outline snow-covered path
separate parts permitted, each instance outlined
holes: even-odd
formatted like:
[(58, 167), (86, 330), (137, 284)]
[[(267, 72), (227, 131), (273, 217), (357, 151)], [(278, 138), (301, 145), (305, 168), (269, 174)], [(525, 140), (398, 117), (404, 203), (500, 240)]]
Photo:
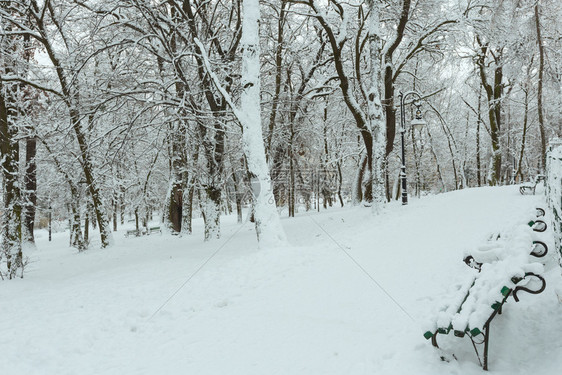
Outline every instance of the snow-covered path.
[[(273, 250), (257, 250), (251, 223), (241, 226), (226, 217), (221, 241), (201, 244), (202, 233), (182, 238), (159, 236), (126, 239), (118, 233), (115, 248), (76, 254), (67, 247), (65, 234), (57, 235), (52, 243), (40, 236), (26, 279), (0, 283), (0, 374), (241, 374), (325, 375), (330, 374), (482, 374), (468, 340), (442, 341), (457, 353), (459, 361), (441, 363), (435, 350), (422, 336), (425, 322), (440, 296), (465, 277), (468, 269), (462, 262), (463, 253), (483, 242), (487, 234), (525, 221), (543, 197), (520, 196), (516, 187), (470, 189), (411, 201), (407, 208), (391, 203), (380, 216), (373, 216), (367, 208), (332, 209), (281, 220), (293, 247)], [(490, 374), (557, 374), (562, 368), (562, 307), (554, 291), (561, 283), (559, 270), (552, 260), (547, 266), (547, 290), (539, 296), (523, 295), (520, 303), (509, 302), (503, 314), (492, 322), (490, 353)]]

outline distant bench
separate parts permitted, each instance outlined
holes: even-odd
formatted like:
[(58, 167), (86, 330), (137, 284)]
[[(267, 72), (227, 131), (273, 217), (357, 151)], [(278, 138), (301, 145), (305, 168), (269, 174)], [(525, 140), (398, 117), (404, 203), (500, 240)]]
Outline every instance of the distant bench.
[(144, 228), (137, 230), (138, 229), (127, 230), (124, 237), (135, 236), (149, 235), (157, 233), (162, 233), (162, 230), (160, 226), (157, 226), (153, 227)]
[(157, 227), (149, 227), (148, 230), (147, 234), (149, 235), (157, 233), (162, 233), (162, 230), (160, 226), (155, 226)]
[(536, 191), (536, 187), (538, 183), (542, 181), (545, 182), (546, 180), (546, 176), (542, 175), (537, 175), (535, 178), (533, 183), (529, 183), (521, 185), (519, 189), (519, 190), (522, 195), (531, 195), (529, 194), (535, 195)]
[[(432, 327), (424, 333), (424, 337), (431, 340), (433, 346), (439, 348), (436, 335), (453, 333), (457, 337), (469, 337), (472, 343), (479, 361), (484, 370), (488, 370), (488, 353), (490, 324), (496, 315), (501, 314), (504, 305), (511, 295), (517, 303), (519, 299), (517, 293), (521, 291), (537, 295), (546, 289), (546, 280), (539, 274), (542, 270), (542, 264), (528, 261), (529, 255), (537, 258), (544, 257), (548, 251), (547, 245), (542, 241), (531, 241), (530, 250), (525, 250), (526, 243), (516, 247), (517, 254), (510, 253), (511, 249), (507, 249), (499, 244), (500, 234), (495, 234), (484, 248), (483, 254), (487, 253), (488, 259), (484, 256), (476, 254), (465, 257), (464, 262), (469, 266), (476, 269), (478, 273), (469, 278), (444, 305), (437, 314), (432, 323)], [(546, 223), (541, 220), (532, 220), (528, 224), (534, 232), (543, 232), (546, 228)], [(476, 345), (484, 345), (482, 359)], [(537, 216), (544, 216), (544, 209), (537, 209)], [(534, 289), (530, 285), (532, 280), (536, 280)], [(440, 359), (447, 360), (443, 354)]]

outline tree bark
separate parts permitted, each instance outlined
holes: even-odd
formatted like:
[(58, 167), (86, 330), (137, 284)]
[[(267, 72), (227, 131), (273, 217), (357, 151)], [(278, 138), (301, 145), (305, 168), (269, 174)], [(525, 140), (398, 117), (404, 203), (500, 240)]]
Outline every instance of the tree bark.
[(241, 82), (242, 86), (241, 103), (241, 109), (237, 117), (242, 117), (244, 147), (250, 173), (256, 179), (254, 188), (255, 202), (255, 212), (254, 212), (257, 237), (261, 244), (268, 246), (278, 245), (286, 241), (285, 233), (281, 225), (273, 194), (269, 171), (266, 160), (261, 127), (260, 92), (260, 66), (259, 23), (260, 15), (259, 0), (243, 0), (242, 44), (242, 73)]
[(386, 126), (381, 99), (381, 38), (379, 25), (380, 21), (380, 12), (377, 1), (373, 0), (367, 0), (370, 15), (368, 19), (368, 37), (370, 52), (370, 62), (371, 66), (370, 83), (370, 88), (368, 92), (368, 118), (369, 124), (372, 134), (372, 140), (373, 144), (372, 151), (372, 191), (373, 209), (379, 213), (386, 200), (384, 164), (386, 157)]
[(481, 143), (480, 138), (481, 116), (481, 106), (482, 86), (480, 86), (479, 94), (478, 95), (477, 116), (476, 139), (476, 159), (477, 181), (478, 187), (482, 187), (481, 166), (481, 158), (480, 151)]
[(278, 20), (277, 41), (275, 52), (275, 89), (272, 101), (272, 107), (270, 117), (267, 137), (266, 154), (268, 160), (270, 163), (273, 155), (272, 146), (273, 135), (275, 128), (277, 112), (279, 104), (281, 88), (283, 64), (284, 28), (286, 18), (288, 1), (286, 0), (281, 0), (281, 6)]
[(538, 73), (537, 96), (537, 106), (540, 135), (541, 145), (541, 172), (544, 173), (546, 168), (546, 134), (543, 113), (543, 87), (544, 65), (544, 47), (542, 42), (539, 9), (539, 2), (537, 1), (534, 8), (536, 29), (537, 42), (539, 51), (539, 69)]
[(485, 59), (489, 49), (489, 47), (481, 42), (477, 36), (478, 43), (480, 46), (480, 54), (477, 61), (481, 80), (483, 86), (487, 97), (488, 109), (488, 115), (490, 126), (490, 132), (492, 147), (492, 169), (489, 184), (493, 186), (500, 184), (501, 174), (501, 161), (502, 157), (501, 152), (500, 136), (501, 122), (501, 103), (503, 92), (502, 80), (503, 78), (503, 72), (501, 64), (501, 50), (497, 51), (494, 58), (495, 62), (493, 82), (491, 85), (488, 81)]
[[(35, 134), (35, 130), (32, 126), (26, 127), (27, 134), (25, 142), (25, 150), (26, 160), (24, 176), (25, 191), (24, 194), (24, 226), (25, 230), (23, 234), (23, 240), (34, 245), (34, 224), (36, 212), (37, 200), (37, 174), (36, 169), (37, 138)], [(24, 35), (24, 49), (23, 56), (27, 63), (30, 62), (33, 50), (29, 35)], [(35, 98), (31, 98), (31, 91), (24, 91), (24, 100), (33, 102)], [(21, 89), (23, 89), (23, 85), (20, 85)], [(23, 74), (27, 74), (27, 68), (26, 72)]]
[(521, 143), (520, 151), (515, 179), (517, 179), (518, 176), (520, 181), (523, 181), (524, 178), (522, 168), (526, 140), (528, 124), (528, 118), (529, 96), (529, 91), (528, 87), (523, 89), (525, 95), (524, 102), (524, 112), (523, 125)]
[[(324, 13), (322, 9), (318, 9), (317, 4), (313, 1), (309, 1), (308, 5), (315, 11), (317, 19), (328, 36), (328, 41), (331, 47), (333, 59), (344, 100), (354, 119), (356, 125), (364, 144), (369, 177), (363, 195), (363, 200), (367, 202), (372, 202), (373, 196), (372, 172), (373, 168), (373, 136), (371, 130), (367, 124), (367, 117), (355, 98), (350, 82), (350, 78), (345, 70), (344, 63), (343, 49), (346, 39), (344, 38), (338, 39), (329, 23), (323, 16)], [(342, 22), (346, 22), (345, 18)], [(343, 10), (341, 16), (343, 17)]]
[[(0, 150), (3, 187), (3, 210), (1, 226), (2, 241), (1, 245), (0, 260), (4, 258), (6, 263), (5, 274), (7, 278), (12, 279), (16, 277), (18, 271), (21, 271), (23, 276), (23, 256), (21, 243), (22, 241), (22, 217), (21, 194), (18, 184), (19, 144), (17, 137), (17, 129), (12, 122), (16, 115), (16, 110), (11, 99), (10, 87), (5, 87), (0, 80)], [(0, 277), (3, 278), (4, 272), (0, 267)]]

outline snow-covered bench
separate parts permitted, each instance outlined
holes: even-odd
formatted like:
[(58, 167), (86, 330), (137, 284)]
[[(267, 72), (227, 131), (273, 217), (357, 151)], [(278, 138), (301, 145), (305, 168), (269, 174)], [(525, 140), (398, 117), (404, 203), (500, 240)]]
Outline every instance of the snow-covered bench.
[[(433, 329), (426, 331), (424, 337), (432, 340), (432, 345), (438, 348), (437, 339), (437, 334), (448, 334), (452, 331), (456, 337), (469, 337), (473, 344), (484, 371), (488, 369), (488, 349), (490, 324), (497, 314), (501, 314), (503, 306), (511, 295), (517, 303), (519, 299), (516, 293), (523, 291), (534, 294), (542, 293), (546, 286), (546, 282), (540, 274), (532, 272), (524, 272), (520, 269), (512, 269), (511, 272), (506, 272), (509, 267), (503, 261), (490, 264), (485, 264), (481, 272), (460, 288), (458, 294), (448, 302), (444, 309), (439, 313)], [(542, 284), (532, 289), (528, 285), (533, 278)], [(482, 360), (476, 346), (479, 344), (484, 344)]]
[[(493, 234), (486, 243), (464, 258), (465, 263), (474, 269), (468, 279), (458, 287), (455, 293), (443, 302), (434, 319), (430, 322), (424, 335), (438, 349), (437, 335), (453, 333), (457, 337), (469, 337), (472, 342), (478, 358), (484, 370), (488, 370), (488, 350), (490, 323), (497, 315), (502, 313), (502, 308), (511, 295), (515, 301), (519, 301), (518, 292), (523, 291), (533, 294), (541, 293), (547, 285), (541, 274), (544, 268), (543, 264), (534, 259), (545, 256), (548, 250), (545, 243), (536, 239), (534, 227), (539, 220), (534, 220), (533, 224), (516, 226), (507, 233)], [(482, 359), (476, 345), (483, 345)], [(445, 360), (444, 354), (441, 358)]]
[[(509, 252), (504, 248), (505, 244), (500, 241), (502, 237), (501, 233), (494, 233), (488, 238), (488, 242), (469, 254), (465, 254), (463, 260), (469, 267), (480, 270), (483, 263), (489, 263), (500, 259), (501, 256), (505, 257)], [(548, 247), (545, 242), (533, 239), (531, 248), (529, 255), (539, 258), (546, 256), (548, 252)], [(535, 232), (544, 232), (547, 228), (547, 223), (539, 219), (535, 219), (528, 222), (528, 226)], [(537, 217), (542, 217), (546, 214), (543, 208), (537, 208)]]
[(127, 230), (125, 234), (125, 237), (134, 236), (139, 236), (143, 233), (139, 230), (133, 229), (131, 230)]
[(542, 181), (546, 181), (546, 176), (542, 175), (537, 175), (532, 183), (527, 183), (520, 186), (519, 190), (522, 195), (531, 194), (535, 195), (536, 189), (537, 184)]
[(155, 226), (157, 227), (152, 227), (140, 229), (139, 230), (135, 229), (127, 230), (124, 237), (128, 237), (132, 235), (137, 236), (146, 235), (144, 234), (149, 235), (157, 233), (162, 233), (162, 230), (160, 226)]
[(162, 230), (160, 226), (155, 226), (157, 227), (149, 227), (147, 233), (148, 235), (156, 233), (162, 233)]

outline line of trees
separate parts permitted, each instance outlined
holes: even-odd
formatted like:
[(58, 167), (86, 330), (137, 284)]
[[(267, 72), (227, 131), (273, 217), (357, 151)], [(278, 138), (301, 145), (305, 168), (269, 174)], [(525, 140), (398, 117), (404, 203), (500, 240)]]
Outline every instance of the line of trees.
[[(0, 277), (13, 278), (23, 273), (26, 246), (32, 246), (35, 219), (49, 210), (69, 219), (70, 244), (82, 251), (95, 242), (104, 248), (112, 244), (112, 232), (132, 217), (138, 229), (156, 217), (164, 221), (171, 234), (191, 234), (193, 217), (203, 217), (205, 241), (220, 238), (221, 214), (236, 213), (240, 223), (243, 219), (243, 207), (247, 204), (261, 244), (271, 245), (285, 240), (278, 213), (294, 216), (297, 211), (335, 204), (361, 204), (379, 209), (386, 202), (399, 196), (399, 152), (397, 120), (397, 93), (416, 90), (422, 94), (421, 108), (428, 125), (420, 132), (406, 128), (407, 168), (413, 195), (485, 185), (496, 185), (523, 181), (544, 170), (547, 138), (562, 135), (562, 7), (555, 0), (455, 0), (446, 2), (437, 0), (166, 0), (21, 0), (0, 2), (0, 137), (2, 198)], [(99, 238), (90, 236), (91, 227), (97, 228)], [(407, 120), (415, 108), (408, 103)]]

